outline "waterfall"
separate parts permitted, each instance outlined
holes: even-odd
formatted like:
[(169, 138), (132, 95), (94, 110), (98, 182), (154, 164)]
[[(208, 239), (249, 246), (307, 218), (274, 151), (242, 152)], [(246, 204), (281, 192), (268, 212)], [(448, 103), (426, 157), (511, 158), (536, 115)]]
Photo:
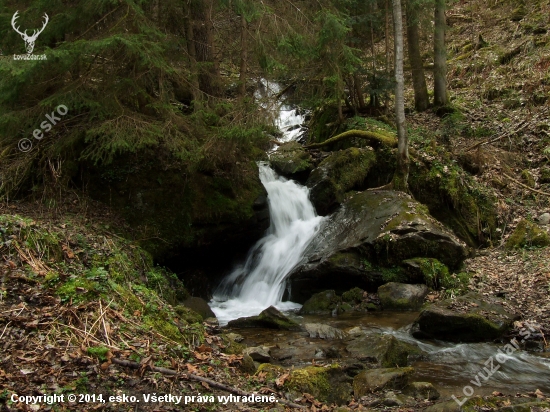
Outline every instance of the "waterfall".
[(300, 262), (307, 246), (318, 231), (323, 218), (317, 216), (308, 196), (308, 188), (279, 176), (266, 163), (259, 163), (260, 178), (268, 194), (268, 201), (271, 218), (271, 224), (265, 236), (255, 244), (249, 252), (244, 264), (234, 269), (222, 282), (215, 292), (213, 300), (210, 304), (219, 321), (222, 325), (235, 318), (256, 315), (264, 309), (272, 305), (284, 310), (299, 308), (299, 304), (288, 302), (282, 302), (286, 277)]

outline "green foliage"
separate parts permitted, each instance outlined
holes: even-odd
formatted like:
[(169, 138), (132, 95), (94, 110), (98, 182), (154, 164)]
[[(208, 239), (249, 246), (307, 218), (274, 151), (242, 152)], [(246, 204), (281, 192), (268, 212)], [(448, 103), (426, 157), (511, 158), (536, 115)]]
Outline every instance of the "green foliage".
[(98, 359), (103, 362), (107, 360), (106, 356), (109, 351), (109, 348), (101, 346), (97, 346), (99, 347), (89, 347), (87, 348), (87, 352), (90, 356)]

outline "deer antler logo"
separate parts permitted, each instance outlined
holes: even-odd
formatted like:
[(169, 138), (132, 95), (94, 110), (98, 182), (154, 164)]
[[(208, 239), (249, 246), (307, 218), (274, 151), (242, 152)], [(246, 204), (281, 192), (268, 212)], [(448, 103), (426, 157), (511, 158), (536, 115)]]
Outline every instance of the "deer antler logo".
[(13, 29), (19, 34), (20, 34), (23, 40), (25, 41), (27, 53), (30, 55), (33, 51), (35, 46), (35, 41), (45, 28), (49, 21), (49, 17), (45, 12), (44, 16), (44, 22), (42, 28), (38, 30), (37, 29), (33, 30), (33, 34), (31, 36), (27, 35), (27, 30), (21, 32), (17, 26), (16, 28), (16, 21), (18, 17), (18, 11), (16, 11), (12, 18), (12, 21), (11, 21)]

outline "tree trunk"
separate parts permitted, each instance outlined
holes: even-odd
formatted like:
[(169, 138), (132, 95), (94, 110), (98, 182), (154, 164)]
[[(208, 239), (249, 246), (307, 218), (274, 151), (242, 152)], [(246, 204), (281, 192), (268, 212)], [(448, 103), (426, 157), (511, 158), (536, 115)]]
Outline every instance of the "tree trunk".
[(246, 92), (246, 85), (247, 77), (246, 79), (247, 63), (247, 54), (248, 50), (247, 41), (247, 22), (243, 12), (241, 15), (241, 53), (239, 85), (238, 93), (241, 98), (245, 96)]
[(196, 59), (199, 71), (199, 83), (201, 91), (211, 96), (216, 97), (220, 95), (220, 81), (214, 54), (214, 40), (212, 22), (212, 17), (213, 5), (212, 0), (203, 0), (194, 4), (191, 8), (191, 15), (193, 22), (193, 34), (195, 47)]
[(408, 191), (409, 160), (408, 147), (408, 143), (404, 105), (404, 79), (403, 66), (404, 50), (401, 0), (392, 0), (393, 10), (394, 32), (395, 71), (395, 78), (396, 82), (395, 91), (395, 107), (398, 138), (397, 167), (391, 184), (394, 190)]
[(446, 21), (445, 18), (445, 0), (435, 0), (435, 9), (434, 54), (434, 106), (442, 106), (447, 104), (447, 91), (446, 76), (447, 72), (446, 59), (445, 36)]
[(409, 0), (407, 7), (407, 12), (406, 16), (407, 24), (407, 36), (409, 59), (411, 66), (413, 85), (416, 110), (420, 112), (426, 110), (429, 105), (429, 100), (427, 87), (424, 72), (423, 63), (420, 51), (419, 25), (417, 12), (414, 7), (411, 1)]
[[(390, 24), (389, 1), (391, 0), (386, 0), (385, 3), (385, 54), (386, 74), (389, 78), (390, 74), (390, 49), (389, 44), (390, 28)], [(389, 103), (389, 95), (390, 94), (386, 93), (386, 97), (384, 105), (386, 114), (388, 113)]]
[(361, 83), (361, 79), (358, 73), (354, 73), (353, 76), (353, 82), (357, 98), (358, 105), (359, 109), (364, 109), (365, 107), (365, 101), (362, 90)]
[(190, 77), (190, 84), (192, 89), (193, 99), (196, 101), (200, 101), (202, 98), (202, 94), (200, 90), (198, 78), (199, 74), (198, 71), (198, 67), (196, 57), (196, 53), (194, 36), (193, 29), (193, 22), (190, 14), (190, 10), (187, 4), (187, 2), (183, 2), (184, 12), (184, 24), (187, 47), (189, 57)]

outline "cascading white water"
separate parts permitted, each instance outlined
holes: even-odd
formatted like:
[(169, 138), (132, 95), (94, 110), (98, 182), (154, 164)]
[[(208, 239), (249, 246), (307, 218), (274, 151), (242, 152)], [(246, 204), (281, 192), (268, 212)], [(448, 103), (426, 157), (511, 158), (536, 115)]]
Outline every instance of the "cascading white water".
[(265, 236), (250, 250), (244, 265), (238, 267), (227, 277), (222, 282), (216, 291), (210, 304), (221, 325), (239, 317), (256, 315), (264, 309), (272, 305), (282, 310), (300, 308), (299, 304), (281, 301), (284, 293), (286, 276), (302, 259), (304, 250), (318, 231), (323, 218), (317, 215), (308, 197), (308, 189), (277, 175), (267, 164), (259, 164), (260, 178), (267, 191), (271, 220), (271, 224)]

